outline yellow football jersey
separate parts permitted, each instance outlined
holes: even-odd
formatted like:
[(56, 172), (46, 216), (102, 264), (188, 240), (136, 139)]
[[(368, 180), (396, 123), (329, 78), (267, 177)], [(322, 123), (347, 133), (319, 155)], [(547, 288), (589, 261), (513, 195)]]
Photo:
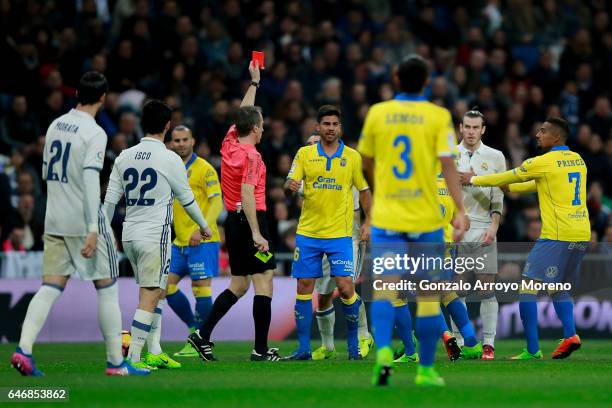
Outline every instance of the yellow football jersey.
[(436, 189), (436, 177), (439, 171), (439, 157), (454, 157), (457, 151), (455, 134), (451, 116), (448, 110), (426, 101), (424, 97), (400, 94), (396, 99), (376, 104), (371, 107), (367, 115), (359, 143), (358, 149), (363, 155), (374, 159), (375, 184), (372, 214), (372, 225), (376, 227), (401, 232), (417, 233), (428, 232), (441, 228), (444, 224)]
[(442, 174), (439, 174), (437, 180), (437, 186), (438, 196), (440, 203), (440, 209), (442, 213), (443, 217), (444, 227), (444, 241), (448, 243), (449, 242), (453, 242), (452, 233), (453, 235), (453, 227), (451, 223), (455, 212), (456, 207), (452, 198), (449, 193), (447, 185), (445, 180)]
[(367, 189), (368, 185), (363, 175), (362, 168), (362, 160), (359, 153), (340, 142), (339, 149), (329, 158), (321, 147), (320, 143), (300, 148), (295, 157), (290, 171), (288, 175), (288, 179), (303, 181), (304, 200), (297, 230), (297, 234), (315, 238), (336, 238), (352, 236), (353, 227), (354, 207), (352, 189), (353, 185), (360, 191)]
[(497, 186), (514, 183), (520, 183), (515, 188), (510, 187), (510, 191), (519, 192), (537, 191), (542, 221), (542, 230), (540, 238), (545, 239), (574, 242), (590, 240), (590, 229), (589, 216), (586, 203), (586, 186), (587, 168), (580, 155), (569, 150), (568, 146), (558, 146), (553, 148), (546, 154), (528, 159), (519, 167), (503, 173), (473, 177), (472, 182), (475, 185)]
[[(194, 152), (192, 157), (186, 165), (189, 184), (193, 191), (197, 203), (204, 215), (208, 211), (209, 205), (209, 199), (215, 196), (221, 196), (221, 190), (218, 176), (216, 171), (212, 165), (205, 160), (196, 156)], [(174, 212), (174, 219), (173, 223), (176, 236), (174, 244), (178, 246), (188, 246), (190, 236), (199, 228), (196, 223), (192, 220), (184, 209), (177, 200), (174, 200), (173, 208)], [(216, 242), (220, 241), (216, 220), (207, 220), (213, 233), (209, 240), (202, 240), (202, 242)]]

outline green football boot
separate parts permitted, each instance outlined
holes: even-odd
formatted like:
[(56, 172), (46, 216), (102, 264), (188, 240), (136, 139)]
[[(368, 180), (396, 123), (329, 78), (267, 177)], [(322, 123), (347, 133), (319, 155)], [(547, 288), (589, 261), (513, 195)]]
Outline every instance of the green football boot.
[(377, 350), (376, 360), (373, 371), (372, 380), (372, 384), (375, 386), (387, 386), (390, 382), (390, 378), (392, 374), (393, 360), (393, 350), (389, 347), (385, 347)]
[(480, 359), (482, 356), (483, 351), (482, 349), (482, 345), (479, 341), (476, 345), (470, 347), (464, 345), (461, 349), (461, 351), (460, 358), (465, 359)]
[(435, 386), (440, 387), (445, 386), (445, 382), (443, 378), (439, 375), (433, 367), (426, 367), (419, 365), (417, 369), (417, 374), (415, 378), (415, 384), (422, 386)]
[(178, 362), (170, 358), (166, 353), (162, 353), (158, 354), (147, 353), (144, 360), (146, 364), (152, 367), (162, 368), (167, 369), (174, 369), (181, 368), (181, 363)]
[(404, 354), (398, 358), (394, 359), (394, 363), (417, 363), (419, 362), (419, 358), (418, 353), (415, 352), (414, 354), (410, 355)]
[(193, 347), (190, 343), (186, 342), (182, 349), (177, 352), (176, 351), (173, 355), (176, 357), (188, 358), (189, 357), (198, 357), (199, 355), (198, 353)]
[(132, 366), (139, 369), (147, 369), (151, 371), (158, 370), (158, 367), (148, 365), (144, 360), (142, 360), (136, 363), (132, 363)]
[[(359, 351), (362, 358), (366, 358), (368, 355), (370, 351), (374, 346), (374, 340), (372, 336), (367, 337), (359, 337)], [(313, 358), (314, 360), (314, 355)]]
[(336, 350), (334, 349), (330, 351), (325, 346), (321, 346), (312, 352), (312, 360), (324, 360), (331, 359), (335, 358), (336, 354)]
[(535, 353), (533, 354), (529, 353), (527, 349), (523, 349), (521, 353), (515, 356), (511, 357), (511, 360), (543, 360), (543, 355), (541, 351), (542, 350), (539, 350)]

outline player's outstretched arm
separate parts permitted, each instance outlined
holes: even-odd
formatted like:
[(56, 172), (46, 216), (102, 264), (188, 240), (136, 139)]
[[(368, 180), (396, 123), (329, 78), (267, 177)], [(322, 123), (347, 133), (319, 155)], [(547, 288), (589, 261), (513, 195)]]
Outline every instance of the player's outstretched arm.
[(537, 188), (535, 180), (530, 180), (530, 181), (519, 183), (515, 183), (508, 185), (508, 191), (512, 193), (532, 193), (537, 192)]
[(470, 184), (478, 186), (493, 186), (497, 187), (509, 184), (515, 183), (522, 182), (521, 178), (516, 174), (517, 170), (513, 169), (502, 173), (492, 174), (479, 176), (473, 175), (468, 174)]
[(248, 88), (242, 101), (240, 107), (253, 106), (255, 105), (255, 99), (257, 90), (257, 86), (254, 86), (252, 83), (259, 84), (260, 80), (260, 73), (259, 62), (255, 61), (251, 61), (249, 65), (249, 72), (251, 77), (251, 84)]

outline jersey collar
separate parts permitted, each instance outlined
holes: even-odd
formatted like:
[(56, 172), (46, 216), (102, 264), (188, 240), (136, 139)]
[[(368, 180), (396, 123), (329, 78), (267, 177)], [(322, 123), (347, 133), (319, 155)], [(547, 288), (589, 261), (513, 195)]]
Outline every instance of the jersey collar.
[(195, 160), (196, 160), (197, 156), (195, 153), (192, 153), (192, 155), (188, 162), (185, 164), (185, 168), (188, 169)]
[(560, 145), (562, 146), (555, 146), (550, 149), (550, 151), (560, 151), (569, 150), (569, 147), (565, 145)]
[(147, 136), (143, 136), (140, 141), (142, 142), (145, 141), (149, 141), (164, 144), (164, 143), (157, 139), (152, 137)]
[(409, 93), (398, 93), (394, 98), (395, 100), (404, 101), (425, 101), (427, 100), (424, 95)]
[(330, 156), (327, 156), (321, 145), (320, 140), (317, 144), (317, 148), (319, 156), (322, 156), (327, 158), (326, 170), (329, 171), (331, 168), (331, 164), (333, 159), (336, 158), (340, 158), (343, 152), (344, 147), (344, 143), (340, 139), (339, 141), (339, 145), (335, 153)]

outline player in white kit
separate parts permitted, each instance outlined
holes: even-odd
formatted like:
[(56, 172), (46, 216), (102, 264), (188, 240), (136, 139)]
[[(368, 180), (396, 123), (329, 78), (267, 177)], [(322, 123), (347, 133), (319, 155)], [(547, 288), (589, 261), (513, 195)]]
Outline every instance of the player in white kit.
[[(312, 352), (312, 360), (321, 360), (334, 358), (336, 354), (334, 342), (335, 309), (333, 305), (333, 293), (336, 288), (336, 282), (330, 275), (330, 266), (325, 254), (322, 261), (323, 271), (323, 277), (316, 279), (315, 288), (318, 294), (318, 306), (315, 314), (322, 342), (322, 346)], [(354, 267), (353, 281), (355, 282), (359, 279), (365, 254), (365, 242), (360, 241), (360, 216), (359, 191), (353, 186), (354, 217), (352, 235)], [(368, 329), (367, 315), (363, 301), (359, 310), (358, 333), (360, 355), (364, 358), (368, 355), (374, 341)], [(317, 144), (320, 139), (320, 135), (311, 135), (307, 141), (307, 145)], [(303, 196), (303, 185), (299, 192)]]
[[(457, 249), (457, 257), (484, 257), (484, 268), (467, 271), (466, 275), (474, 274), (476, 279), (483, 283), (494, 283), (498, 272), (497, 255), (497, 243), (496, 236), (503, 207), (503, 193), (498, 187), (480, 187), (469, 185), (462, 179), (463, 188), (464, 206), (470, 221), (470, 228), (465, 234)], [(468, 172), (472, 169), (477, 175), (483, 175), (502, 172), (506, 170), (506, 163), (503, 153), (484, 144), (481, 139), (486, 129), (484, 121), (484, 116), (476, 107), (464, 114), (460, 129), (463, 140), (458, 147), (459, 152), (456, 161), (458, 172)], [(499, 307), (494, 290), (483, 290), (478, 293), (480, 301), (480, 312), (483, 328), (482, 360), (494, 360), (494, 342), (496, 331)], [(453, 333), (457, 338), (459, 344), (463, 346), (463, 339), (453, 321)], [(471, 357), (479, 357), (474, 354), (470, 354)], [(465, 296), (460, 299), (465, 303)]]
[[(170, 126), (171, 108), (160, 101), (153, 100), (146, 103), (142, 110), (141, 126), (145, 135), (138, 145), (123, 151), (115, 161), (110, 178), (104, 204), (105, 210), (110, 219), (114, 212), (115, 206), (125, 193), (126, 211), (122, 239), (124, 250), (134, 270), (136, 280), (140, 287), (139, 302), (131, 327), (131, 341), (128, 358), (136, 367), (149, 368), (179, 368), (180, 364), (163, 352), (159, 343), (161, 332), (161, 315), (165, 299), (161, 301), (169, 273), (171, 230), (173, 215), (173, 200), (175, 196), (199, 227), (203, 238), (209, 238), (212, 233), (196, 201), (188, 182), (186, 170), (182, 159), (174, 152), (165, 148), (164, 137)], [(149, 354), (141, 362), (141, 351), (147, 341)]]
[(72, 274), (77, 273), (82, 279), (93, 281), (97, 291), (97, 304), (99, 324), (106, 345), (107, 375), (147, 375), (150, 371), (134, 368), (129, 361), (124, 361), (121, 350), (121, 318), (116, 280), (118, 273), (118, 260), (114, 240), (109, 222), (100, 210), (100, 186), (99, 173), (102, 168), (106, 150), (107, 136), (102, 128), (96, 125), (95, 116), (104, 103), (108, 85), (105, 76), (94, 71), (84, 74), (80, 80), (77, 92), (78, 106), (51, 123), (47, 131), (43, 156), (43, 177), (47, 184), (47, 201), (45, 221), (43, 267), (43, 284), (31, 301), (23, 324), (19, 345), (11, 360), (12, 365), (24, 376), (43, 376), (32, 356), (33, 345), (46, 320), (52, 306), (61, 294)]

